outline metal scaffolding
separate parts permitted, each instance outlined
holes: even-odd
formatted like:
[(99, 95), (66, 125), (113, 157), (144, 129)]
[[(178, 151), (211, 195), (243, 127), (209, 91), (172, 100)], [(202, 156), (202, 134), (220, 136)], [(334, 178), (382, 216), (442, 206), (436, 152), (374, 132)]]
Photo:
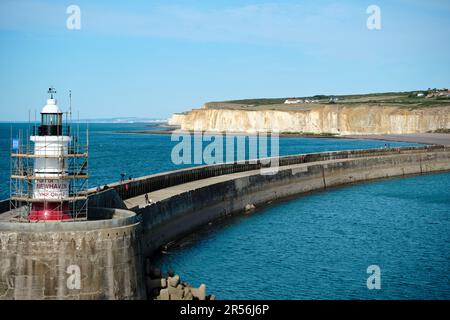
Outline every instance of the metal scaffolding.
[[(62, 221), (87, 220), (88, 211), (88, 199), (87, 195), (88, 183), (88, 157), (89, 135), (88, 126), (85, 130), (86, 136), (84, 141), (80, 142), (80, 125), (78, 121), (76, 132), (71, 133), (71, 111), (66, 114), (66, 124), (63, 131), (51, 136), (54, 137), (70, 137), (67, 153), (58, 156), (47, 154), (35, 154), (35, 149), (34, 145), (30, 140), (30, 136), (34, 136), (38, 135), (38, 127), (35, 119), (33, 126), (29, 120), (28, 129), (20, 129), (14, 133), (11, 128), (11, 133), (10, 182), (10, 210), (16, 210), (20, 214), (16, 217), (20, 221), (25, 222), (30, 221), (28, 217), (31, 211), (33, 203), (49, 203), (58, 204), (56, 208), (70, 215), (71, 219)], [(37, 198), (34, 196), (35, 186), (40, 181), (50, 181), (50, 183), (69, 183), (69, 189), (68, 196), (60, 197)], [(35, 164), (38, 159), (58, 159), (60, 166), (58, 174), (53, 173), (47, 176), (42, 174), (36, 175), (35, 168)]]

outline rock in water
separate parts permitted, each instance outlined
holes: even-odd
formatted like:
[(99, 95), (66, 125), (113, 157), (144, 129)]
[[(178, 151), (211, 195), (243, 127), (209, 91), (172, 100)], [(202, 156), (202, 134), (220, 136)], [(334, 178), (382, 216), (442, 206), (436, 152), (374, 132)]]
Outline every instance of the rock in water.
[(180, 279), (179, 275), (175, 275), (173, 276), (168, 278), (168, 282), (169, 286), (173, 287), (177, 287), (180, 281)]
[(160, 295), (158, 296), (158, 300), (169, 300), (169, 298), (170, 298), (168, 289), (163, 289), (160, 291)]
[(192, 287), (191, 292), (194, 298), (196, 298), (200, 300), (205, 300), (206, 298), (206, 285), (204, 284), (202, 284), (198, 287), (200, 288), (193, 288)]
[(245, 207), (245, 211), (247, 211), (247, 212), (255, 209), (255, 205), (253, 204), (247, 204)]

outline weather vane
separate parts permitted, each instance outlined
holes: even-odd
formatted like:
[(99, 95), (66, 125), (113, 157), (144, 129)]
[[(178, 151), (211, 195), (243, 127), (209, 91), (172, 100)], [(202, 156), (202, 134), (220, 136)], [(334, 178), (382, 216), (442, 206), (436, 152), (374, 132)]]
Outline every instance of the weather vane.
[(50, 87), (48, 90), (48, 93), (52, 96), (49, 98), (53, 99), (53, 94), (56, 94), (56, 89), (54, 87)]

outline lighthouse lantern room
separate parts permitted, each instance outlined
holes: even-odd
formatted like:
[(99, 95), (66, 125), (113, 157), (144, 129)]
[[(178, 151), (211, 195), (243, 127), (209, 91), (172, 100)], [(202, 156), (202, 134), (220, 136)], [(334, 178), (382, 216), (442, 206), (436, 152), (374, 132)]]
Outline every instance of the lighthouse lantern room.
[[(56, 92), (54, 88), (49, 88), (48, 92), (50, 96), (41, 112), (40, 124), (29, 128), (25, 136), (20, 132), (14, 142), (13, 138), (11, 157), (12, 161), (11, 170), (11, 209), (18, 207), (26, 207), (26, 221), (54, 221), (87, 218), (87, 188), (88, 132), (86, 127), (86, 138), (84, 147), (79, 144), (79, 122), (76, 136), (71, 133), (71, 121), (63, 122), (63, 113), (59, 107), (54, 96)], [(71, 119), (71, 110), (65, 117)], [(30, 135), (26, 142), (21, 141)]]

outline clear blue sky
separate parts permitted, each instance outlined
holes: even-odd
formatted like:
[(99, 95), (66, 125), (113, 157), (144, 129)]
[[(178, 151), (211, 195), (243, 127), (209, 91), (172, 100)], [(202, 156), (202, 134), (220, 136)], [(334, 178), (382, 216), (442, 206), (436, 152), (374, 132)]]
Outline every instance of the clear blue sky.
[[(28, 110), (40, 110), (46, 99), (46, 88), (51, 85), (56, 87), (62, 109), (67, 108), (67, 91), (72, 89), (74, 106), (83, 118), (101, 118), (123, 116), (166, 118), (172, 113), (199, 107), (207, 101), (260, 97), (275, 97), (413, 90), (431, 87), (450, 87), (450, 1), (438, 0), (335, 1), (319, 0), (310, 1), (182, 0), (86, 1), (82, 0), (62, 1), (41, 0), (37, 1), (1, 0), (0, 5), (0, 120), (27, 120)], [(381, 30), (368, 30), (366, 8), (374, 3), (381, 8)], [(81, 30), (68, 30), (66, 7), (77, 4), (81, 10)]]

